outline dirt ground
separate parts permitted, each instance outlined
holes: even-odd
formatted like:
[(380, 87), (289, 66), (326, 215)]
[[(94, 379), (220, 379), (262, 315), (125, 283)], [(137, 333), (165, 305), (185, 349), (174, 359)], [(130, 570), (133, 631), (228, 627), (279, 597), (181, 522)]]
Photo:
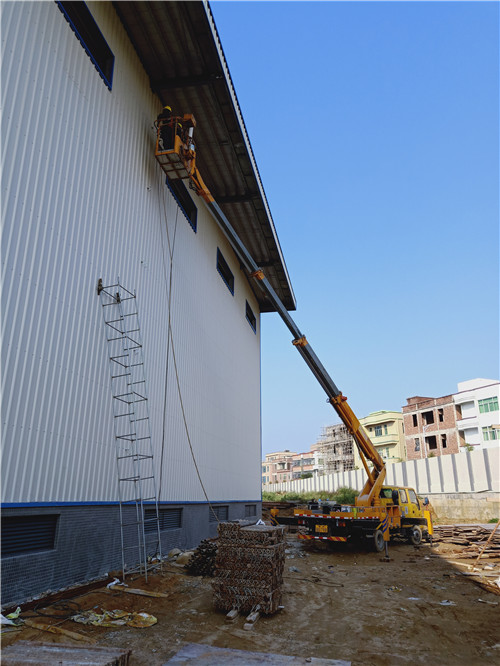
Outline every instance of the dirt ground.
[[(210, 578), (187, 576), (182, 569), (167, 563), (163, 575), (150, 576), (147, 585), (142, 577), (127, 581), (130, 586), (169, 593), (168, 599), (136, 596), (119, 591), (97, 590), (73, 599), (82, 610), (96, 608), (151, 612), (159, 621), (149, 628), (107, 628), (79, 625), (67, 619), (61, 626), (93, 638), (97, 644), (132, 649), (130, 666), (158, 666), (163, 664), (187, 643), (199, 643), (221, 647), (305, 657), (351, 660), (353, 666), (384, 666), (401, 664), (441, 666), (500, 664), (500, 597), (484, 590), (459, 573), (468, 569), (450, 563), (456, 546), (444, 544), (416, 548), (403, 543), (390, 545), (390, 563), (382, 562), (378, 553), (356, 550), (339, 544), (334, 551), (314, 550), (289, 535), (283, 592), (283, 609), (273, 616), (259, 618), (252, 631), (242, 630), (246, 619), (241, 615), (234, 624), (226, 624), (224, 613), (213, 610)], [(2, 637), (4, 646), (18, 639), (70, 643), (69, 639), (28, 628)], [(488, 572), (500, 574), (500, 561), (490, 559), (482, 563), (496, 566)]]

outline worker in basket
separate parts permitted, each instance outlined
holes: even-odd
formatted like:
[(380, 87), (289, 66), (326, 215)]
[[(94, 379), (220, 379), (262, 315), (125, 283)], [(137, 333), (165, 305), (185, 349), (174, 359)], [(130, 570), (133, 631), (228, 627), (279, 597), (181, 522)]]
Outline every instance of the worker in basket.
[(159, 143), (159, 147), (161, 151), (171, 150), (174, 146), (174, 129), (171, 123), (172, 115), (172, 110), (170, 106), (164, 106), (161, 112), (156, 119), (156, 125), (160, 132)]

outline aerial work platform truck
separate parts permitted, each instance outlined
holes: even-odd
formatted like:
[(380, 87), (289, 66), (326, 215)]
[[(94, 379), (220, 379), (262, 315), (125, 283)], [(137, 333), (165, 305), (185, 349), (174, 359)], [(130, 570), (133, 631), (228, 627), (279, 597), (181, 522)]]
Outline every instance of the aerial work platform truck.
[(189, 179), (190, 187), (204, 200), (257, 289), (261, 290), (268, 298), (293, 336), (292, 342), (326, 393), (328, 401), (333, 407), (356, 443), (367, 479), (353, 506), (343, 506), (335, 504), (310, 503), (307, 509), (296, 509), (293, 517), (280, 516), (278, 511), (273, 511), (273, 522), (294, 525), (299, 529), (299, 538), (307, 540), (322, 540), (330, 542), (370, 542), (378, 553), (383, 551), (391, 537), (403, 538), (417, 546), (424, 537), (431, 539), (433, 531), (430, 514), (412, 488), (385, 486), (386, 468), (384, 462), (349, 405), (347, 399), (337, 387), (316, 355), (306, 338), (297, 326), (260, 267), (256, 263), (206, 186), (196, 165), (196, 147), (194, 139), (195, 119), (191, 113), (180, 116), (173, 115), (156, 123), (157, 133), (155, 156), (162, 169), (170, 179)]

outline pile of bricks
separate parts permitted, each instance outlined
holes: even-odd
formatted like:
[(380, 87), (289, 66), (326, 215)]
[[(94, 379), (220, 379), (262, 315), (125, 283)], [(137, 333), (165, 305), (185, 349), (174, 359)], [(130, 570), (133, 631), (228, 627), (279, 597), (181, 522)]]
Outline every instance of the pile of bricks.
[(285, 549), (284, 526), (254, 525), (243, 527), (236, 523), (220, 523), (218, 529), (219, 538), (214, 581), (212, 583), (215, 607), (226, 612), (236, 609), (243, 612), (250, 612), (258, 608), (261, 613), (270, 614), (276, 612), (281, 604)]

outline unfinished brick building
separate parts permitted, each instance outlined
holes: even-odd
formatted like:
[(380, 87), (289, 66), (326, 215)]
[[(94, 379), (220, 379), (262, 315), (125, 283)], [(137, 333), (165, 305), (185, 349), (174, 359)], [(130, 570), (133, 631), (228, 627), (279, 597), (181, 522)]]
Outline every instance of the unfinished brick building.
[(458, 433), (456, 425), (457, 417), (457, 409), (452, 395), (436, 398), (416, 396), (407, 399), (407, 405), (403, 406), (404, 427), (407, 456), (408, 460), (458, 453), (459, 449)]

